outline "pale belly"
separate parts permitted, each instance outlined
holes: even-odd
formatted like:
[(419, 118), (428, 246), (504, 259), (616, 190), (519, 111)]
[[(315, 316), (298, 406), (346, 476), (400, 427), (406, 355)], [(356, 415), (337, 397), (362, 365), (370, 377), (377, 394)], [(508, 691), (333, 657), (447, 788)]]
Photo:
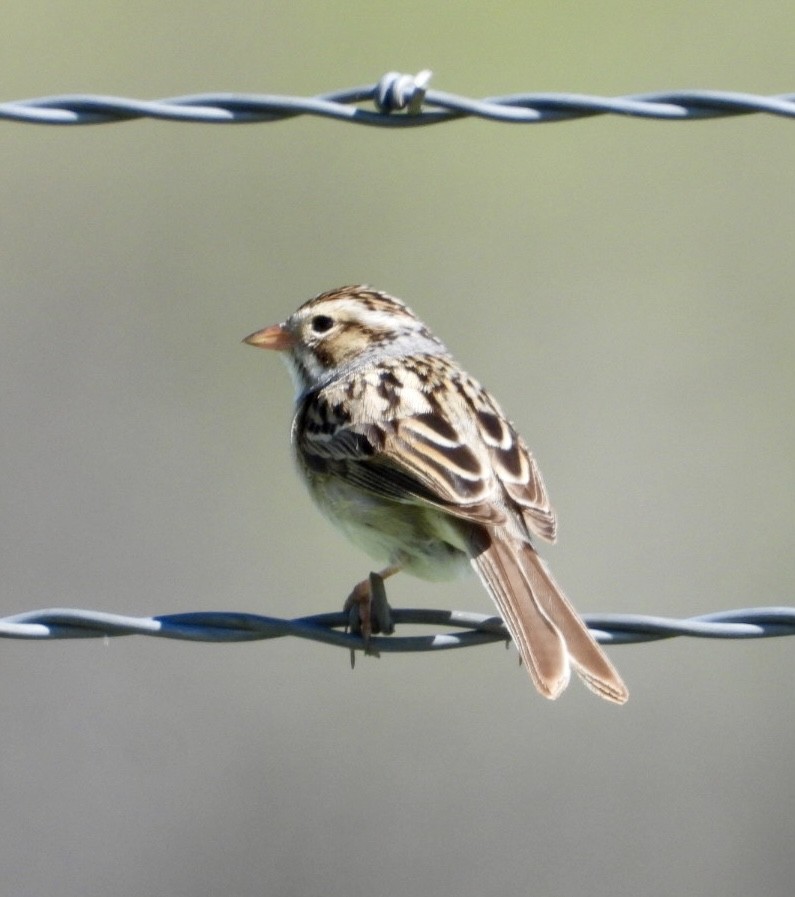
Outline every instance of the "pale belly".
[(374, 496), (335, 478), (320, 477), (310, 480), (310, 491), (322, 511), (349, 539), (372, 557), (384, 565), (399, 564), (404, 570), (424, 579), (435, 580), (450, 579), (470, 570), (469, 560), (459, 522), (444, 512), (431, 507), (395, 502)]

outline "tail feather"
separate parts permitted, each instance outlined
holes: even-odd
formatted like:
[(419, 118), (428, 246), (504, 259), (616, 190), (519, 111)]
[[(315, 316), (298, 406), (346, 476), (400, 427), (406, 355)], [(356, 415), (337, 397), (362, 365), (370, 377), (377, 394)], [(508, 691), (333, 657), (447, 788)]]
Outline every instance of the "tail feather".
[(472, 563), (497, 606), (537, 690), (547, 698), (554, 699), (566, 688), (570, 677), (568, 652), (562, 634), (541, 607), (528, 585), (511, 547), (505, 542), (494, 540), (489, 547), (473, 556)]
[(621, 678), (549, 572), (545, 564), (530, 544), (501, 532), (497, 535), (480, 528), (472, 538), (471, 562), (496, 604), (538, 691), (550, 699), (557, 698), (569, 682), (569, 663), (588, 687), (605, 699), (621, 704), (627, 700), (628, 692)]

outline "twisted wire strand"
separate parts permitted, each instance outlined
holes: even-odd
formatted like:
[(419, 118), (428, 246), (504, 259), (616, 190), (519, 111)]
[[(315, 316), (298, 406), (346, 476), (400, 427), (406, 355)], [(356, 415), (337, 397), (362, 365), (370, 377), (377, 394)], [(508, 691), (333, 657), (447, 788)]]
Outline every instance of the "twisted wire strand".
[[(57, 125), (105, 124), (143, 118), (212, 124), (276, 122), (306, 114), (371, 126), (413, 127), (472, 117), (501, 122), (529, 124), (568, 120), (607, 114), (662, 120), (704, 119), (758, 113), (795, 118), (795, 94), (764, 96), (730, 91), (684, 90), (611, 97), (566, 93), (527, 93), (477, 99), (429, 89), (431, 71), (425, 70), (413, 76), (389, 71), (376, 83), (309, 97), (230, 93), (199, 94), (148, 101), (101, 95), (59, 95), (0, 103), (0, 120)], [(55, 608), (0, 618), (0, 637), (22, 639), (102, 638), (135, 635), (208, 642), (239, 642), (294, 636), (352, 649), (364, 649), (361, 637), (344, 631), (349, 618), (341, 612), (286, 619), (236, 612), (172, 614), (153, 617), (133, 617), (87, 610)], [(631, 614), (583, 615), (598, 641), (607, 644), (628, 644), (681, 636), (705, 638), (762, 638), (795, 634), (795, 607), (762, 607), (715, 613), (683, 619)], [(421, 636), (373, 637), (370, 645), (379, 652), (408, 652), (456, 648), (507, 640), (509, 634), (498, 617), (448, 610), (392, 609), (395, 624), (450, 626), (462, 631)], [(366, 102), (374, 103), (375, 112), (357, 105)]]
[[(416, 127), (472, 117), (498, 122), (531, 124), (569, 120), (608, 114), (658, 120), (706, 119), (760, 113), (795, 119), (795, 94), (765, 96), (741, 92), (709, 90), (677, 90), (612, 97), (570, 93), (521, 93), (477, 99), (428, 88), (432, 72), (425, 70), (413, 76), (389, 71), (377, 83), (306, 97), (267, 94), (209, 93), (150, 100), (86, 94), (48, 96), (0, 103), (0, 120), (55, 125), (83, 125), (120, 122), (143, 118), (212, 124), (277, 122), (304, 114), (375, 127)], [(374, 109), (362, 108), (361, 103), (373, 103)]]
[[(344, 613), (329, 613), (289, 619), (237, 612), (194, 612), (144, 617), (135, 617), (81, 609), (56, 608), (27, 612), (0, 618), (0, 637), (39, 640), (110, 637), (140, 635), (179, 640), (210, 642), (244, 642), (293, 636), (353, 650), (365, 650), (361, 636), (344, 631), (350, 618)], [(584, 614), (584, 620), (601, 644), (625, 644), (653, 641), (680, 636), (716, 639), (766, 638), (795, 635), (795, 607), (760, 607), (724, 611), (682, 619), (635, 614)], [(391, 609), (396, 625), (423, 625), (452, 627), (454, 631), (425, 635), (372, 637), (369, 646), (377, 652), (417, 652), (460, 648), (509, 640), (508, 633), (499, 617), (467, 612), (433, 609)]]

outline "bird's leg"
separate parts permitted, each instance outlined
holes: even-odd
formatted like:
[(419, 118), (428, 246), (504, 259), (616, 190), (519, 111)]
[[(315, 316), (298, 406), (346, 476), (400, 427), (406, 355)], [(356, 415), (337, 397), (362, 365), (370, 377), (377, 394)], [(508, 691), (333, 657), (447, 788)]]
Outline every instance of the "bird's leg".
[(360, 634), (363, 640), (365, 653), (378, 656), (377, 651), (370, 646), (370, 635), (379, 633), (390, 634), (394, 633), (394, 627), (384, 585), (384, 580), (400, 571), (401, 567), (397, 565), (392, 565), (378, 572), (371, 572), (369, 577), (356, 585), (345, 602), (344, 610), (348, 615), (349, 625), (352, 632)]

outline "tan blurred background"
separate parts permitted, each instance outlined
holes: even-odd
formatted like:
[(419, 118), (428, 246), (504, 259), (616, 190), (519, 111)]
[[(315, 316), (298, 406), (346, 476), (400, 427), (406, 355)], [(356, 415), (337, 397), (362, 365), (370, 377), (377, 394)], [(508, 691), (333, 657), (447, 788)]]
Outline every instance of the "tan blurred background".
[[(313, 119), (232, 128), (147, 122), (68, 129), (1, 123), (0, 209), (0, 517), (1, 613), (64, 605), (132, 615), (225, 608), (290, 616), (335, 609), (370, 563), (319, 517), (292, 471), (287, 442), (292, 388), (277, 360), (239, 345), (244, 334), (285, 317), (303, 298), (344, 282), (365, 281), (406, 298), (506, 406), (540, 458), (561, 522), (560, 544), (545, 555), (581, 610), (686, 615), (742, 606), (795, 603), (793, 477), (795, 123), (757, 116), (680, 125), (609, 118), (527, 128), (470, 121), (406, 132), (373, 130)], [(500, 647), (360, 661), (352, 673), (344, 652), (297, 641), (215, 646), (133, 639), (1, 644), (0, 860), (2, 896), (279, 895), (790, 895), (795, 874), (792, 700), (795, 642), (672, 642), (610, 649), (633, 694), (625, 709), (607, 707), (576, 683), (556, 705), (537, 698), (514, 657)], [(45, 4), (9, 0), (0, 37), (4, 100), (86, 91), (146, 98), (220, 90), (312, 94), (377, 80), (384, 71), (434, 69), (433, 87), (478, 96), (533, 90), (618, 94), (680, 87), (795, 92), (792, 52), (795, 7), (779, 2), (707, 4), (374, 4), (370, 2)], [(435, 586), (406, 578), (391, 585), (392, 603), (490, 611), (490, 601), (474, 580)]]

